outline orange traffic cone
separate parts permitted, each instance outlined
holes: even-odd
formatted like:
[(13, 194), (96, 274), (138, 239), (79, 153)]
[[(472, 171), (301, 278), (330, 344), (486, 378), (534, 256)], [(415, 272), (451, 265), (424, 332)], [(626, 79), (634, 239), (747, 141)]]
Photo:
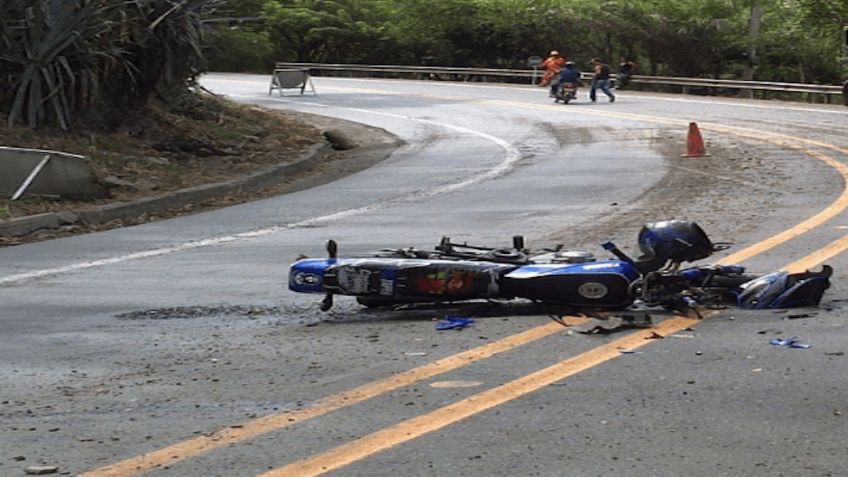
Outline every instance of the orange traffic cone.
[(698, 127), (695, 122), (690, 122), (687, 138), (687, 152), (681, 156), (684, 157), (698, 157), (709, 156), (706, 151), (705, 145)]

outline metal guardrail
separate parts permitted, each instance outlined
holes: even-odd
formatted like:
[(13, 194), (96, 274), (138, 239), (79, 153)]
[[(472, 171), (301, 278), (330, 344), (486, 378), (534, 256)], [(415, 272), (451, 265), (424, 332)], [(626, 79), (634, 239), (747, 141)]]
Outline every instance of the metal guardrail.
[[(316, 70), (359, 72), (372, 72), (404, 74), (439, 75), (468, 75), (490, 77), (535, 78), (539, 74), (533, 70), (521, 69), (474, 68), (427, 66), (378, 65), (315, 63), (300, 63), (278, 62), (275, 68), (305, 68)], [(692, 87), (732, 89), (821, 94), (826, 97), (831, 96), (845, 95), (846, 86), (794, 83), (746, 81), (696, 78), (632, 75), (630, 81), (632, 83), (681, 86), (685, 88)], [(591, 77), (584, 73), (584, 79)], [(843, 98), (847, 106), (848, 98)]]
[(658, 77), (633, 75), (630, 81), (648, 84), (665, 84), (685, 86), (695, 86), (721, 88), (744, 89), (785, 92), (818, 93), (828, 95), (840, 95), (844, 92), (842, 86), (797, 83), (769, 82), (692, 78), (670, 77)]
[(418, 66), (394, 65), (372, 65), (350, 64), (308, 63), (296, 63), (278, 62), (274, 68), (305, 68), (321, 70), (396, 73), (443, 74), (460, 74), (486, 76), (533, 77), (533, 71), (524, 69), (473, 68), (453, 67)]

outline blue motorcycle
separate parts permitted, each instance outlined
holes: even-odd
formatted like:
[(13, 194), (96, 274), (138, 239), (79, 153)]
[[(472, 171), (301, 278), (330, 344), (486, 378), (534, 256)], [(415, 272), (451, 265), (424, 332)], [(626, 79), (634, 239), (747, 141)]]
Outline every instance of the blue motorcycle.
[(639, 233), (638, 244), (642, 254), (633, 260), (611, 242), (602, 245), (614, 258), (598, 260), (589, 252), (563, 251), (561, 246), (551, 249), (535, 251), (526, 248), (523, 236), (515, 236), (511, 247), (494, 248), (452, 243), (447, 236), (431, 251), (412, 248), (389, 249), (358, 257), (338, 258), (336, 241), (327, 243), (328, 258), (299, 260), (290, 266), (289, 287), (294, 292), (324, 294), (321, 310), (329, 310), (333, 303), (333, 294), (355, 296), (360, 304), (370, 307), (481, 300), (521, 299), (585, 310), (614, 310), (626, 308), (638, 300), (644, 305), (686, 311), (702, 306), (719, 304), (753, 308), (782, 308), (817, 305), (828, 287), (832, 269), (826, 264), (821, 271), (796, 274), (781, 272), (764, 275), (750, 275), (740, 266), (704, 265), (681, 269), (682, 263), (698, 261), (730, 246), (722, 243), (713, 243), (694, 221), (669, 220), (645, 224)]

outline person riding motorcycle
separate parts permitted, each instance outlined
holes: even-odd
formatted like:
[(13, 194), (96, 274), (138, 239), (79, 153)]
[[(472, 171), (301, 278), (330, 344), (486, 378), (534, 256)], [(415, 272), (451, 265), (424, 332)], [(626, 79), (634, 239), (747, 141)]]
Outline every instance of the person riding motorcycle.
[(567, 61), (564, 66), (564, 67), (560, 73), (558, 80), (552, 83), (550, 93), (551, 97), (556, 97), (558, 91), (565, 83), (573, 83), (575, 86), (575, 97), (576, 95), (576, 88), (579, 86), (582, 74), (573, 61)]

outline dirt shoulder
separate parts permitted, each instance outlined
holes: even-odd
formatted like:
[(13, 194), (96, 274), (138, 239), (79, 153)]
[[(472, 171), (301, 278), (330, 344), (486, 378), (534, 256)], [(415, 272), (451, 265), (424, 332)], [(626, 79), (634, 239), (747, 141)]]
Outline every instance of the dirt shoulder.
[(112, 132), (36, 130), (17, 128), (0, 129), (0, 144), (5, 146), (57, 150), (86, 156), (98, 179), (110, 191), (108, 199), (72, 200), (28, 195), (16, 201), (0, 197), (0, 247), (148, 222), (277, 195), (325, 183), (366, 168), (388, 156), (401, 142), (387, 131), (352, 122), (292, 111), (281, 112), (227, 102), (216, 98), (205, 98), (189, 112), (167, 112), (152, 108), (142, 117), (130, 121), (131, 125)]
[[(616, 238), (628, 249), (644, 224), (667, 219), (681, 219), (694, 220), (707, 231), (712, 240), (736, 242), (735, 250), (751, 240), (751, 236), (762, 231), (764, 224), (782, 223), (805, 215), (804, 202), (819, 203), (826, 200), (818, 197), (832, 193), (838, 186), (817, 161), (799, 161), (796, 152), (759, 141), (748, 141), (729, 136), (717, 137), (715, 141), (707, 141), (708, 157), (682, 157), (686, 142), (685, 131), (657, 129), (651, 132), (650, 144), (665, 160), (666, 173), (659, 181), (629, 203), (608, 203), (606, 212), (577, 227), (571, 227), (549, 234), (545, 240), (591, 250), (604, 241)], [(805, 185), (806, 177), (816, 177), (821, 189), (816, 191)], [(802, 201), (800, 195), (786, 194), (793, 190), (808, 197)], [(616, 133), (609, 131), (610, 138)]]

